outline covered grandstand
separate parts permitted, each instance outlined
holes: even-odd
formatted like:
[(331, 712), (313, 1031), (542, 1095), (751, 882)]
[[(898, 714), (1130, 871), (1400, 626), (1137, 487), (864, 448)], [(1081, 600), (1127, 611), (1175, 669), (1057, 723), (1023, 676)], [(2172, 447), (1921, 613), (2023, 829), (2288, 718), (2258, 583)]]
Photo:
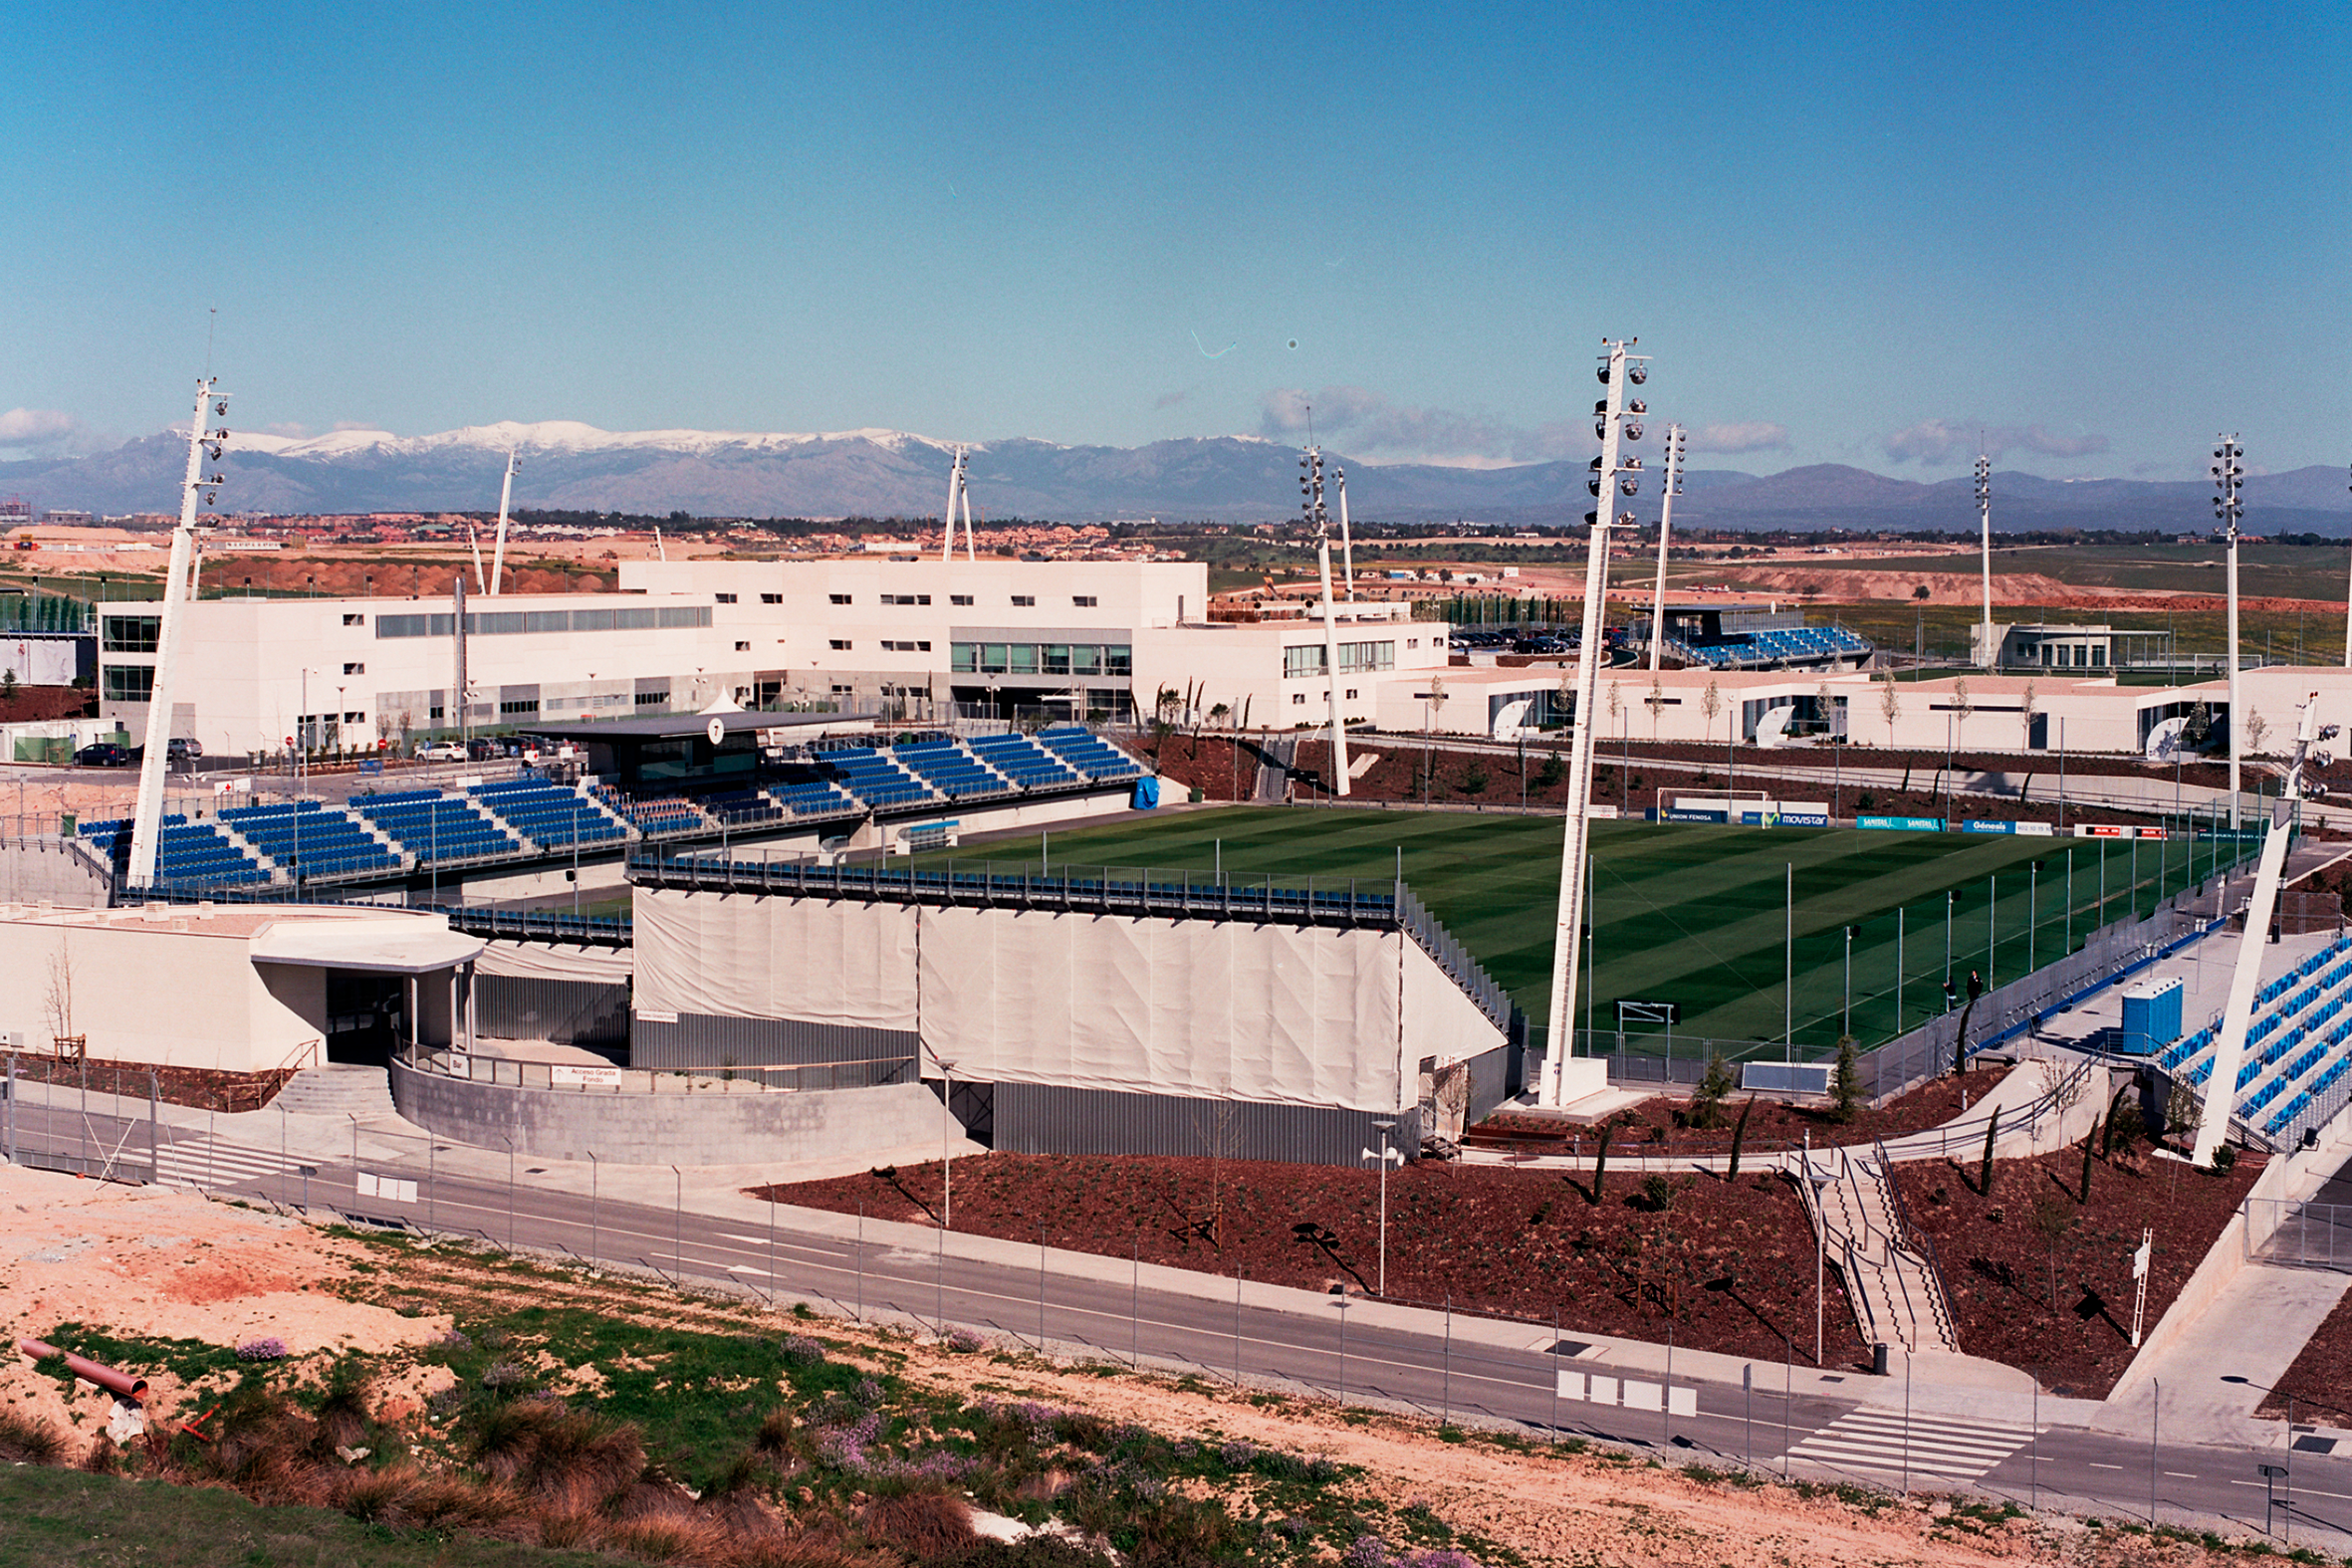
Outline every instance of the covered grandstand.
[[(1840, 671), (1863, 668), (1876, 649), (1868, 640), (1837, 624), (1809, 625), (1801, 612), (1707, 604), (1667, 605), (1662, 652), (1689, 666), (1717, 669), (1765, 670), (1778, 669)], [(1631, 642), (1646, 647), (1652, 619), (1645, 615), (1631, 623)]]

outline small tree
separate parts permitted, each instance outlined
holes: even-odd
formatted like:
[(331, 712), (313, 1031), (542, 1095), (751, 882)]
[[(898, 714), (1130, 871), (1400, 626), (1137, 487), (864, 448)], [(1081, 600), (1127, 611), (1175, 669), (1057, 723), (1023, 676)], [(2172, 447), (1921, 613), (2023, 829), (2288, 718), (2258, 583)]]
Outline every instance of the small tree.
[(1931, 596), (1930, 586), (1926, 583), (1918, 583), (1913, 591), (1913, 597), (1917, 600), (1928, 600)]
[(2036, 713), (2036, 684), (2029, 678), (2023, 685), (2020, 695), (2020, 749), (2030, 749), (2033, 723)]
[(0, 707), (13, 709), (20, 695), (20, 685), (14, 666), (0, 669)]
[(1995, 1147), (1998, 1135), (1999, 1116), (1999, 1106), (1996, 1105), (1988, 1122), (1988, 1128), (1981, 1158), (1978, 1187), (1981, 1196), (1990, 1197), (1993, 1188)]
[(2083, 1141), (2078, 1202), (2087, 1207), (2090, 1200), (2090, 1188), (2094, 1154), (2094, 1146), (2098, 1141), (2099, 1128), (2095, 1126), (2087, 1132)]
[(1861, 1102), (1855, 1037), (1847, 1033), (1839, 1038), (1831, 1082), (1832, 1118), (1842, 1124), (1852, 1122), (1858, 1114)]
[(1725, 1178), (1727, 1184), (1736, 1181), (1738, 1177), (1747, 1126), (1757, 1098), (1752, 1092), (1745, 1102), (1735, 1125), (1730, 1155)]
[(1654, 675), (1652, 685), (1649, 692), (1644, 699), (1644, 705), (1650, 710), (1653, 720), (1653, 738), (1654, 744), (1659, 738), (1659, 726), (1663, 711), (1668, 704), (1660, 679)]
[(1597, 1207), (1602, 1199), (1606, 1165), (1610, 1142), (1618, 1125), (1617, 1119), (1612, 1118), (1601, 1123), (1596, 1130), (1596, 1154), (1591, 1183), (1587, 1195), (1589, 1204)]
[(1881, 692), (1879, 706), (1882, 717), (1888, 728), (1890, 750), (1894, 745), (1894, 727), (1902, 712), (1900, 697), (1892, 668), (1880, 671)]
[(1703, 1075), (1693, 1095), (1690, 1113), (1691, 1126), (1711, 1130), (1720, 1124), (1723, 1102), (1733, 1090), (1733, 1080), (1724, 1057), (1719, 1053), (1711, 1053)]
[(1710, 731), (1715, 717), (1725, 711), (1726, 705), (1721, 692), (1719, 683), (1712, 675), (1703, 692), (1700, 704), (1703, 716)]
[(2246, 755), (2258, 755), (2262, 752), (2265, 740), (2270, 730), (2269, 724), (2257, 711), (2249, 710), (2242, 726), (2243, 748)]
[(1961, 749), (1965, 750), (1965, 724), (1974, 711), (1968, 682), (1965, 677), (1955, 681), (1953, 688), (1953, 707), (1956, 730), (1959, 736)]
[(2061, 1244), (2078, 1221), (2079, 1211), (2062, 1193), (2045, 1189), (2034, 1196), (2031, 1207), (2031, 1224), (2034, 1231), (2041, 1236), (2048, 1248), (2049, 1303), (2052, 1310), (2057, 1309), (2057, 1263)]

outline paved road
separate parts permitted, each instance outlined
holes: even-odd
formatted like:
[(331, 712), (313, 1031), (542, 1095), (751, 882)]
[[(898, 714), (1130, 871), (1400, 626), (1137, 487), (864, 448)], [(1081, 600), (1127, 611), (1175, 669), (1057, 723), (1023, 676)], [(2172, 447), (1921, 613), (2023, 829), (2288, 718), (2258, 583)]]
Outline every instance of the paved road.
[[(788, 1300), (807, 1298), (850, 1316), (973, 1327), (1029, 1344), (1228, 1379), (1340, 1393), (1353, 1401), (1440, 1416), (1516, 1423), (1533, 1432), (1624, 1442), (1685, 1463), (1742, 1463), (1822, 1479), (1980, 1493), (2114, 1518), (2159, 1519), (2260, 1530), (2264, 1494), (2256, 1463), (2282, 1459), (2276, 1446), (2258, 1453), (2044, 1422), (1935, 1413), (1923, 1381), (1915, 1414), (1904, 1382), (1854, 1375), (1851, 1398), (1800, 1369), (1764, 1362), (1744, 1369), (1754, 1386), (1665, 1369), (1651, 1373), (1593, 1358), (1593, 1347), (1534, 1324), (1507, 1324), (1314, 1298), (1284, 1289), (1187, 1277), (1185, 1290), (1144, 1282), (1155, 1271), (1038, 1249), (1033, 1267), (1000, 1242), (989, 1259), (955, 1255), (935, 1231), (932, 1246), (906, 1245), (910, 1228), (769, 1213), (773, 1225), (530, 1184), (543, 1169), (516, 1162), (513, 1182), (485, 1173), (482, 1152), (417, 1139), (418, 1156), (393, 1165), (362, 1144), (360, 1159), (320, 1160), (305, 1178), (300, 1151), (164, 1123), (156, 1132), (161, 1179), (220, 1195), (319, 1208)], [(147, 1123), (80, 1111), (62, 1094), (54, 1117), (32, 1102), (20, 1105), (18, 1148), (147, 1163)], [(2292, 1454), (2296, 1539), (2352, 1549), (2352, 1454)]]

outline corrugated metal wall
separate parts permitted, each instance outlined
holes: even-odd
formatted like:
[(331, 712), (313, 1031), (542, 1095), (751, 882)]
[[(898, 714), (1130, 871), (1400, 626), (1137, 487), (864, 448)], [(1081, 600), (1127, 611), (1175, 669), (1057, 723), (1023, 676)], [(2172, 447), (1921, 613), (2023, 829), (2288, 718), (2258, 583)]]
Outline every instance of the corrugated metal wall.
[(594, 1047), (620, 1047), (630, 1044), (629, 985), (479, 974), (474, 979), (475, 1025), (480, 1036), (505, 1039), (538, 1039)]
[[(662, 1070), (685, 1067), (755, 1066), (841, 1062), (912, 1063), (917, 1055), (917, 1036), (913, 1031), (781, 1019), (681, 1013), (674, 1022), (637, 1015), (630, 1038), (629, 1066)], [(900, 1074), (875, 1077), (876, 1082), (895, 1081)]]
[[(1134, 1154), (1207, 1158), (1223, 1143), (1223, 1156), (1233, 1159), (1344, 1165), (1362, 1165), (1362, 1149), (1378, 1147), (1377, 1113), (1335, 1108), (1218, 1100), (999, 1081), (993, 1091), (994, 1148), (1012, 1153)], [(1413, 1155), (1419, 1146), (1417, 1111), (1406, 1111), (1391, 1136), (1391, 1145)]]
[(1509, 1096), (1508, 1078), (1513, 1050), (1507, 1045), (1470, 1057), (1470, 1091), (1465, 1125), (1474, 1125), (1493, 1113)]

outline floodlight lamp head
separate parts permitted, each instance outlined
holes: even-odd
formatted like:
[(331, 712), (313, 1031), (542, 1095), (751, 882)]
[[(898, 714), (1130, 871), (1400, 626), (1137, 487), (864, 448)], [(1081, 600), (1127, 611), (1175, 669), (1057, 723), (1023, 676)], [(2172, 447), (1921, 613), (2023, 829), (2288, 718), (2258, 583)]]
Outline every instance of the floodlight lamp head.
[(1595, 420), (1595, 438), (1605, 440), (1607, 432), (1607, 421), (1605, 417)]
[(1647, 378), (1647, 370), (1645, 364), (1637, 362), (1628, 366), (1628, 380), (1633, 384), (1637, 385), (1644, 384)]
[(1629, 414), (1637, 416), (1643, 415), (1647, 413), (1646, 401), (1640, 398), (1629, 399), (1625, 409)]
[(1608, 365), (1604, 364), (1596, 370), (1597, 379), (1604, 385), (1608, 384), (1610, 380), (1610, 371)]

